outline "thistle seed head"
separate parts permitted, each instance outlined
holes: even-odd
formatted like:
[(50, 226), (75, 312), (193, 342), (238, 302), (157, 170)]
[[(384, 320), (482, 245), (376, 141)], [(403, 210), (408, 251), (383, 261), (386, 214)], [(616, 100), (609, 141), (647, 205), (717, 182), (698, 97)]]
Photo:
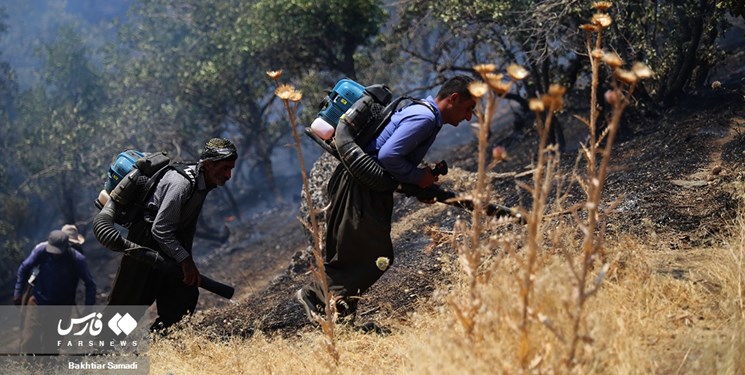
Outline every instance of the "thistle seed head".
[(490, 85), (495, 92), (500, 95), (505, 93), (509, 91), (511, 87), (511, 86), (510, 82), (507, 82), (500, 80), (499, 81), (489, 82)]
[(280, 69), (281, 70), (271, 71), (267, 71), (266, 74), (273, 80), (278, 80), (282, 74), (282, 70)]
[(605, 52), (601, 49), (594, 49), (591, 53), (591, 57), (596, 60), (601, 60), (605, 56)]
[(479, 81), (474, 81), (469, 84), (468, 89), (471, 95), (476, 98), (480, 98), (484, 96), (487, 92), (488, 90), (488, 86), (485, 82)]
[(529, 101), (529, 107), (531, 111), (536, 112), (542, 112), (545, 110), (544, 101), (538, 98), (531, 98)]
[(474, 70), (478, 73), (483, 75), (494, 72), (496, 69), (496, 65), (494, 64), (478, 64), (473, 67)]
[(623, 69), (618, 69), (614, 71), (614, 76), (619, 80), (630, 85), (636, 83), (638, 78), (633, 72)]
[(641, 62), (637, 62), (633, 64), (632, 68), (632, 72), (640, 79), (644, 80), (652, 77), (654, 73), (653, 72), (648, 66)]
[(528, 76), (528, 72), (526, 69), (519, 65), (515, 64), (510, 64), (507, 68), (507, 73), (513, 80), (517, 81), (522, 80)]
[(565, 87), (560, 84), (558, 84), (554, 83), (549, 86), (548, 94), (553, 97), (562, 97), (566, 92), (566, 87)]
[(281, 85), (275, 89), (275, 95), (279, 97), (280, 99), (285, 100), (289, 100), (295, 91), (293, 85), (283, 84)]
[(622, 66), (624, 62), (623, 61), (620, 57), (619, 55), (614, 52), (604, 53), (603, 60), (604, 62), (613, 69), (616, 69)]
[(592, 24), (582, 24), (584, 25), (580, 25), (580, 28), (585, 31), (588, 32), (596, 32), (600, 30), (601, 29), (597, 26)]
[(612, 23), (612, 19), (610, 15), (603, 13), (597, 13), (593, 15), (592, 19), (592, 23), (602, 28), (606, 28), (610, 26)]
[(597, 10), (602, 12), (607, 10), (608, 9), (612, 6), (612, 3), (608, 1), (597, 1), (592, 4), (592, 7)]
[(499, 81), (503, 80), (504, 76), (504, 74), (500, 73), (488, 73), (484, 75), (485, 81), (490, 82), (488, 81), (499, 80)]
[(612, 105), (616, 104), (621, 96), (617, 90), (611, 90), (613, 89), (606, 91), (604, 95), (606, 102)]
[(497, 146), (492, 149), (492, 156), (493, 160), (497, 161), (501, 161), (507, 158), (507, 153), (505, 148), (501, 146)]

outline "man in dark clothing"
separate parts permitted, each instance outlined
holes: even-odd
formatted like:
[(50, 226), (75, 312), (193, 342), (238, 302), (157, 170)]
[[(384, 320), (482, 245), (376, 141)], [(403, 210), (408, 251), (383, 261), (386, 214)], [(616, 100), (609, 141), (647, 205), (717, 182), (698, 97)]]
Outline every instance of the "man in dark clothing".
[[(390, 234), (393, 206), (393, 191), (376, 192), (361, 184), (340, 163), (328, 183), (328, 193), (331, 204), (328, 212), (325, 255), (325, 268), (330, 293), (340, 298), (337, 303), (337, 310), (341, 316), (350, 316), (353, 320), (359, 297), (380, 278), (387, 268), (386, 261), (377, 263), (378, 258), (387, 258), (388, 265), (392, 263), (394, 255)], [(417, 185), (422, 188), (430, 187), (437, 179), (430, 167), (417, 168), (434, 141), (443, 124), (457, 125), (464, 120), (470, 120), (476, 103), (467, 88), (472, 79), (466, 76), (457, 76), (445, 82), (435, 98), (429, 97), (424, 100), (430, 105), (411, 105), (395, 113), (380, 135), (365, 148), (366, 152), (376, 157), (380, 165), (397, 181)], [(320, 285), (315, 283), (297, 291), (296, 296), (311, 321), (325, 310)]]
[(157, 271), (147, 265), (127, 256), (123, 257), (109, 299), (109, 305), (150, 305), (156, 301), (158, 317), (150, 329), (167, 328), (180, 320), (185, 315), (193, 312), (198, 302), (200, 275), (192, 256), (192, 247), (198, 218), (207, 193), (218, 186), (222, 186), (229, 180), (237, 158), (237, 149), (228, 139), (214, 138), (207, 142), (196, 165), (176, 166), (164, 174), (148, 201), (143, 217), (132, 224), (129, 231), (128, 239), (137, 244), (157, 250), (172, 264), (166, 272)]
[[(48, 240), (37, 245), (19, 267), (14, 291), (13, 302), (17, 305), (24, 304), (23, 317), (23, 329), (21, 341), (21, 350), (26, 353), (33, 352), (49, 343), (42, 337), (41, 324), (36, 305), (75, 305), (76, 292), (79, 280), (83, 280), (85, 287), (85, 305), (91, 305), (95, 304), (96, 285), (90, 272), (84, 255), (70, 247), (68, 234), (60, 230), (55, 230), (50, 233)], [(33, 270), (38, 266), (38, 274), (31, 280)], [(24, 293), (27, 287), (31, 289)]]
[(67, 234), (59, 230), (51, 231), (48, 241), (37, 244), (29, 256), (19, 266), (14, 292), (14, 304), (21, 304), (23, 293), (34, 269), (38, 266), (38, 273), (33, 281), (33, 292), (30, 297), (29, 303), (41, 305), (74, 305), (77, 287), (79, 280), (83, 280), (85, 287), (85, 305), (91, 305), (95, 304), (96, 285), (89, 270), (85, 256), (79, 252), (71, 248)]

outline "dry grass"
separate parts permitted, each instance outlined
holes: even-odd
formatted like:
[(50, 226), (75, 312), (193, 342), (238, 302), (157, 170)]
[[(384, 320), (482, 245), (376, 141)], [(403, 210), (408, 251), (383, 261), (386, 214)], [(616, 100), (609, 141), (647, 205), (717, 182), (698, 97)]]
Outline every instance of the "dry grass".
[[(643, 374), (692, 374), (709, 373), (740, 374), (745, 367), (743, 331), (742, 282), (743, 236), (745, 224), (739, 222), (732, 226), (734, 233), (725, 247), (671, 251), (657, 244), (643, 244), (632, 238), (620, 239), (606, 251), (613, 264), (599, 293), (588, 301), (585, 323), (591, 338), (581, 344), (574, 373)], [(324, 334), (311, 330), (292, 338), (256, 336), (252, 338), (215, 342), (187, 327), (170, 338), (153, 342), (150, 352), (152, 372), (158, 374), (286, 374), (290, 373), (319, 374), (337, 373), (342, 374), (445, 374), (518, 373), (522, 368), (518, 354), (520, 342), (519, 264), (511, 257), (504, 257), (493, 263), (494, 273), (488, 284), (481, 286), (482, 309), (476, 323), (477, 341), (469, 339), (446, 304), (451, 295), (467, 294), (471, 283), (460, 272), (451, 275), (455, 283), (441, 289), (415, 312), (405, 326), (395, 322), (383, 322), (395, 328), (393, 335), (382, 337), (339, 329), (336, 336), (340, 360), (337, 367), (324, 351)], [(539, 257), (534, 286), (533, 314), (554, 316), (553, 326), (558, 332), (571, 330), (571, 319), (561, 314), (571, 290), (573, 277), (566, 267), (564, 254), (547, 253)], [(535, 326), (531, 332), (530, 362), (526, 372), (545, 373), (568, 373), (564, 362), (567, 345), (544, 324)]]

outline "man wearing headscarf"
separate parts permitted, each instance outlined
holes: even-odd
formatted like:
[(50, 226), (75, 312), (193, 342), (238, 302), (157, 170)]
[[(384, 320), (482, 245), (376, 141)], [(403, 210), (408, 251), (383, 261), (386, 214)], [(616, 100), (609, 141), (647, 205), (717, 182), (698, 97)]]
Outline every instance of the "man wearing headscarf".
[(205, 144), (197, 164), (172, 164), (157, 184), (153, 194), (147, 200), (143, 216), (134, 222), (130, 228), (128, 238), (132, 242), (157, 250), (172, 263), (167, 272), (156, 271), (148, 265), (128, 257), (123, 257), (109, 299), (109, 305), (150, 305), (156, 301), (158, 317), (151, 328), (155, 330), (167, 328), (180, 320), (185, 315), (193, 312), (198, 302), (200, 274), (192, 255), (192, 247), (198, 218), (207, 193), (218, 186), (222, 186), (229, 180), (237, 158), (237, 150), (232, 142), (223, 138), (213, 138)]

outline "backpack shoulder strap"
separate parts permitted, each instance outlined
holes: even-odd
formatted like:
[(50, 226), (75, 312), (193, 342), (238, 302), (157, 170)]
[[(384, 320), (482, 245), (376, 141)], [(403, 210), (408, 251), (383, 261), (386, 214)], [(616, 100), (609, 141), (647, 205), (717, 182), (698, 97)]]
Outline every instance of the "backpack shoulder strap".
[(196, 183), (196, 176), (195, 171), (189, 167), (194, 164), (190, 164), (179, 162), (172, 162), (155, 172), (148, 180), (144, 189), (145, 192), (143, 205), (148, 201), (154, 192), (157, 185), (163, 177), (168, 171), (173, 170), (185, 177), (190, 184), (189, 195), (187, 199), (190, 199), (193, 194)]
[[(374, 131), (369, 139), (362, 139), (360, 143), (365, 147), (370, 142), (378, 137), (390, 122), (392, 115), (396, 112), (412, 105), (422, 105), (428, 108), (436, 118), (438, 112), (428, 101), (407, 96), (402, 96), (395, 99), (385, 107), (381, 120), (376, 126)], [(399, 105), (406, 100), (411, 102), (400, 108)]]
[(431, 103), (426, 100), (419, 99), (408, 97), (404, 97), (407, 99), (411, 101), (411, 102), (408, 106), (414, 105), (419, 104), (417, 105), (422, 105), (429, 109), (433, 114), (433, 115), (437, 116), (438, 111), (437, 111)]
[(196, 168), (190, 168), (197, 163), (175, 162), (170, 164), (167, 168), (174, 170), (183, 176), (189, 181), (190, 185), (189, 195), (187, 199), (190, 199), (194, 192), (196, 185), (197, 175)]

